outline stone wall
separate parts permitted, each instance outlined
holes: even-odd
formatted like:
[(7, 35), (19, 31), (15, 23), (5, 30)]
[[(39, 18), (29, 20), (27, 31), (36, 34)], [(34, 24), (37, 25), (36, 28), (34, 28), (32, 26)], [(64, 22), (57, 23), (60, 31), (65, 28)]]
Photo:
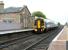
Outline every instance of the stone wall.
[[(23, 28), (32, 28), (33, 25), (32, 25), (34, 21), (33, 19), (35, 18), (31, 17), (31, 15), (27, 7), (25, 6), (20, 12), (17, 12), (17, 13), (2, 13), (2, 14), (0, 14), (0, 24), (3, 24), (0, 26), (0, 30), (4, 26), (4, 28), (2, 29), (3, 30), (3, 29), (8, 29), (7, 27), (10, 27), (9, 29), (20, 29), (20, 28), (23, 29)], [(11, 28), (12, 27), (12, 28)], [(17, 28), (16, 28), (17, 27)]]
[(28, 28), (32, 28), (32, 24), (33, 18), (32, 18), (30, 13), (27, 7), (24, 7), (22, 11), (20, 13), (21, 15), (20, 22), (23, 23), (23, 27)]
[(20, 17), (19, 13), (7, 13), (5, 14), (0, 14), (0, 22), (9, 22), (16, 23), (20, 23), (20, 19), (19, 21)]
[(17, 29), (15, 30), (19, 29), (22, 29), (21, 25), (22, 27), (22, 25), (18, 23), (0, 23), (0, 30), (12, 30)]

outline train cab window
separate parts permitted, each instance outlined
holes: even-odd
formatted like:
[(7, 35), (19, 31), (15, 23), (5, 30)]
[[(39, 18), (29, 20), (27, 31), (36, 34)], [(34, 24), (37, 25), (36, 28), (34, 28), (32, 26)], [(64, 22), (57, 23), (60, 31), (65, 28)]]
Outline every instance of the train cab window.
[(34, 25), (37, 25), (37, 21), (36, 19)]
[(42, 19), (38, 19), (36, 20), (35, 21), (34, 25), (37, 25), (38, 20), (39, 20), (41, 25), (44, 25), (44, 20)]
[(41, 21), (41, 25), (44, 25), (44, 21), (42, 19)]

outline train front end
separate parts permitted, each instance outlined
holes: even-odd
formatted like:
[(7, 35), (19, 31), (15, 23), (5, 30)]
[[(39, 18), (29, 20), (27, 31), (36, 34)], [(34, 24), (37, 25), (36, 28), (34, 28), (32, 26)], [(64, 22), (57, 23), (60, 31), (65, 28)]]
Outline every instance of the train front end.
[(44, 20), (39, 18), (35, 20), (34, 27), (34, 32), (40, 33), (44, 31), (45, 27), (44, 22)]

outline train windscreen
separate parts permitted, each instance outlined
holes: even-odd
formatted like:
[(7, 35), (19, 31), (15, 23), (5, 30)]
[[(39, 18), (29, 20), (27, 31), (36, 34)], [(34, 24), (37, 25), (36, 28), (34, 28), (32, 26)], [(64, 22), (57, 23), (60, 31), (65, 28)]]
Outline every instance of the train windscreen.
[(44, 25), (44, 20), (42, 19), (39, 19), (35, 20), (35, 21), (34, 25), (40, 28), (40, 27)]

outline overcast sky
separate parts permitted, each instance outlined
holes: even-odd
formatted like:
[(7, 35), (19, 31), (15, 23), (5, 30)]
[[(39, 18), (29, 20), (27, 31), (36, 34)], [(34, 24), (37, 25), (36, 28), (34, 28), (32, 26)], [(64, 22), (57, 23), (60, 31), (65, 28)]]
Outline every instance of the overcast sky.
[(68, 22), (68, 0), (3, 0), (5, 4), (5, 8), (8, 7), (14, 6), (15, 7), (23, 7), (23, 5), (27, 5), (31, 13), (35, 11), (42, 11), (46, 16), (46, 17), (50, 19), (61, 23), (62, 24), (64, 24), (67, 20)]

